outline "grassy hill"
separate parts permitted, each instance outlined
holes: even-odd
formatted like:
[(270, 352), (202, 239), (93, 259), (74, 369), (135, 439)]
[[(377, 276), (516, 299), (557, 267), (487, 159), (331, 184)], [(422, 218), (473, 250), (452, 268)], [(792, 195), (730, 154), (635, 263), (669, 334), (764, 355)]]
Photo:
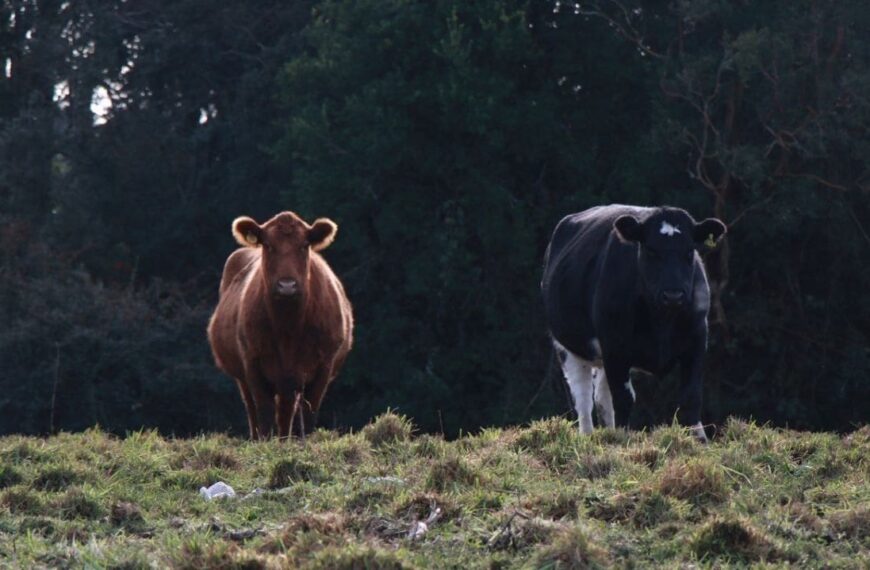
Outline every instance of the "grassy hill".
[[(0, 439), (0, 567), (195, 568), (447, 568), (739, 567), (755, 563), (772, 566), (857, 568), (870, 566), (870, 426), (844, 436), (769, 429), (739, 420), (728, 421), (711, 445), (702, 447), (675, 425), (643, 434), (602, 429), (583, 437), (569, 421), (551, 418), (523, 428), (491, 429), (450, 442), (430, 435), (415, 436), (407, 419), (386, 413), (359, 433), (344, 435), (320, 430), (305, 441), (254, 443), (219, 435), (180, 440), (144, 431), (120, 439), (97, 430), (45, 438), (12, 436)], [(198, 493), (198, 488), (222, 480), (235, 487), (238, 497), (207, 502)]]

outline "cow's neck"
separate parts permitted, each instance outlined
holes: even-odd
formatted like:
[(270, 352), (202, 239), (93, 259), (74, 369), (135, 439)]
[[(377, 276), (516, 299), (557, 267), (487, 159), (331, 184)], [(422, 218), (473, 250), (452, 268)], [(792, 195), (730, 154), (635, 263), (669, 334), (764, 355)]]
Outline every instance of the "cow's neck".
[(652, 332), (654, 357), (656, 366), (663, 366), (672, 359), (674, 347), (674, 340), (679, 319), (679, 314), (662, 312), (655, 309), (642, 295), (638, 300), (636, 314), (641, 321), (645, 321), (645, 325), (641, 323), (639, 333), (645, 336)]

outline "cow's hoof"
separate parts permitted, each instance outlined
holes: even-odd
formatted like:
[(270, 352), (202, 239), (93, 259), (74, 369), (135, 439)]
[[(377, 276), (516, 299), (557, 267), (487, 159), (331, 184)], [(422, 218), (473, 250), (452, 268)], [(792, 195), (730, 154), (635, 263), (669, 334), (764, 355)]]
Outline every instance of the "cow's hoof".
[(704, 429), (703, 425), (699, 422), (689, 428), (694, 436), (700, 443), (707, 444), (709, 443), (709, 440)]

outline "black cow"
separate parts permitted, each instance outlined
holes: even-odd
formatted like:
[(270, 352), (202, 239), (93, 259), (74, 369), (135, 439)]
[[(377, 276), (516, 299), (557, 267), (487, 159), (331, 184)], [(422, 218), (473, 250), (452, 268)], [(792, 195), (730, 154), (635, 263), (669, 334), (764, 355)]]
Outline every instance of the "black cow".
[(582, 434), (591, 432), (593, 398), (597, 408), (599, 424), (626, 426), (635, 398), (629, 374), (634, 367), (661, 376), (679, 363), (681, 368), (680, 419), (702, 441), (707, 440), (700, 418), (702, 391), (702, 361), (706, 350), (709, 286), (698, 250), (713, 247), (727, 229), (721, 221), (711, 218), (698, 223), (683, 209), (667, 207), (650, 208), (622, 205), (611, 205), (592, 208), (563, 218), (556, 228), (546, 252), (542, 286), (546, 318), (561, 365), (574, 400)]

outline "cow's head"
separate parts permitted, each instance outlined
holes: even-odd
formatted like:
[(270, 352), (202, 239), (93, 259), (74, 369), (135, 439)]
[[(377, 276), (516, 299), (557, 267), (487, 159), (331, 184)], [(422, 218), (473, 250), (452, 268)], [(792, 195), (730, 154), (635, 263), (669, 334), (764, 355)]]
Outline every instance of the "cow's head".
[(281, 299), (303, 299), (307, 292), (310, 252), (323, 250), (333, 242), (337, 229), (336, 224), (329, 219), (319, 218), (311, 226), (292, 212), (282, 212), (260, 226), (254, 219), (245, 216), (237, 218), (232, 225), (233, 236), (241, 246), (261, 248), (263, 273), (268, 288), (271, 294)]
[(614, 227), (621, 240), (639, 244), (638, 260), (640, 277), (644, 296), (655, 306), (663, 310), (672, 310), (687, 306), (692, 300), (697, 251), (713, 247), (726, 232), (726, 227), (719, 219), (709, 218), (697, 223), (686, 211), (676, 208), (661, 208), (643, 220), (631, 215), (620, 216), (614, 223)]

